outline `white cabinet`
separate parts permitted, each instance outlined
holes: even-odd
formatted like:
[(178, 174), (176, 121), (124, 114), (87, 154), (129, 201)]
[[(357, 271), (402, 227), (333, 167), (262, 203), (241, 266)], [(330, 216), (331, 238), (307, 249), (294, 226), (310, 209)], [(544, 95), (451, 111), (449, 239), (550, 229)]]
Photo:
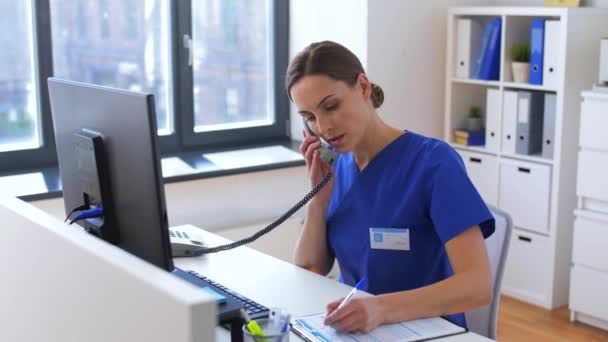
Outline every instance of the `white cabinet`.
[(574, 264), (578, 264), (593, 268), (600, 271), (608, 272), (608, 256), (605, 249), (608, 248), (608, 221), (604, 221), (596, 219), (587, 218), (583, 216), (579, 216), (575, 220), (573, 244), (573, 253), (572, 260)]
[(605, 128), (608, 127), (608, 89), (603, 92), (587, 92), (583, 93), (584, 100), (581, 105), (580, 140), (579, 145), (581, 149), (579, 153), (577, 185), (577, 195), (579, 199), (578, 209), (608, 213), (608, 168), (608, 140), (606, 137)]
[(573, 310), (573, 318), (606, 329), (608, 326), (608, 322), (605, 321), (608, 316), (608, 296), (606, 296), (606, 289), (608, 289), (608, 274), (604, 272), (600, 272), (580, 265), (574, 265), (571, 276), (570, 309)]
[[(598, 42), (608, 34), (608, 9), (540, 7), (453, 7), (448, 10), (446, 64), (444, 139), (462, 155), (470, 178), (484, 199), (509, 213), (512, 217), (516, 230), (508, 256), (502, 289), (505, 294), (551, 309), (568, 304), (574, 220), (573, 210), (579, 205), (586, 210), (608, 210), (608, 157), (598, 154), (600, 150), (608, 150), (608, 111), (599, 97), (587, 97), (581, 107), (581, 93), (585, 87), (594, 83), (598, 74), (597, 58)], [(470, 77), (456, 77), (459, 41), (458, 22), (462, 19), (478, 23), (484, 28), (497, 19), (501, 21), (499, 74), (498, 79), (488, 80)], [(517, 83), (513, 80), (511, 50), (514, 44), (531, 41), (531, 22), (536, 19), (545, 19), (545, 36), (550, 35), (546, 43), (548, 73), (541, 84)], [(466, 128), (467, 116), (472, 106), (480, 107), (484, 117), (485, 129), (485, 146), (467, 146), (456, 143), (453, 134), (454, 129)], [(538, 141), (531, 147), (525, 144), (531, 142), (533, 133), (537, 138), (540, 126), (544, 151), (538, 152)], [(543, 106), (525, 106), (525, 99), (532, 95), (525, 92), (533, 92), (533, 98), (543, 99)], [(589, 238), (586, 231), (593, 228), (583, 227), (575, 239), (582, 241)], [(580, 144), (588, 149), (578, 162), (579, 130), (581, 134)], [(578, 249), (577, 257), (585, 260), (591, 256)], [(577, 169), (582, 178), (578, 179), (578, 198), (577, 193)]]
[(503, 292), (509, 295), (524, 299), (535, 304), (542, 305), (548, 300), (547, 296), (549, 295), (546, 288), (546, 284), (551, 280), (551, 243), (549, 238), (540, 234), (536, 234), (521, 230), (515, 229), (512, 235), (509, 252), (509, 261), (507, 264), (503, 281)]
[(608, 287), (608, 142), (605, 132), (605, 128), (608, 123), (608, 89), (607, 93), (593, 92), (584, 92), (581, 108), (581, 115), (578, 170), (577, 182), (578, 208), (575, 212), (574, 234), (572, 244), (572, 262), (570, 298), (571, 319), (581, 321), (601, 328), (608, 329), (608, 297), (605, 292)]
[(604, 201), (608, 201), (608, 153), (600, 151), (584, 150), (579, 151), (577, 187), (577, 195), (581, 197), (586, 197)]
[(550, 166), (505, 159), (500, 161), (500, 185), (498, 206), (510, 214), (516, 227), (522, 228), (542, 233), (548, 233), (549, 229), (549, 205), (551, 178), (551, 168)]
[(463, 159), (469, 177), (479, 192), (482, 197), (486, 202), (496, 206), (498, 202), (498, 162), (495, 156), (485, 154), (463, 151), (458, 151)]
[(580, 146), (584, 148), (595, 149), (601, 149), (608, 150), (608, 140), (606, 134), (606, 128), (608, 128), (608, 116), (606, 112), (606, 100), (602, 100), (601, 97), (597, 98), (590, 97), (584, 100), (581, 105), (580, 141)]

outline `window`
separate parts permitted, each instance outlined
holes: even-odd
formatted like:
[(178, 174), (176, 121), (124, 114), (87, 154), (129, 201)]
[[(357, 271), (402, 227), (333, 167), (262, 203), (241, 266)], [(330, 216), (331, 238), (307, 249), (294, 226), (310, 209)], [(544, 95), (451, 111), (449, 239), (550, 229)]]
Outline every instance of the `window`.
[(288, 105), (283, 89), (283, 78), (279, 76), (284, 74), (287, 64), (287, 1), (251, 0), (247, 1), (231, 0), (201, 0), (191, 2), (191, 23), (187, 29), (191, 31), (190, 57), (193, 65), (184, 77), (185, 89), (192, 89), (188, 101), (194, 107), (186, 109), (192, 114), (183, 117), (183, 140), (185, 145), (233, 143), (239, 141), (286, 136)]
[(81, 40), (84, 40), (88, 38), (88, 34), (89, 28), (87, 24), (87, 19), (86, 15), (87, 11), (87, 2), (90, 6), (91, 3), (88, 3), (88, 0), (78, 0), (77, 7), (78, 5), (77, 24), (78, 26), (77, 31)]
[(0, 152), (38, 148), (41, 144), (39, 132), (40, 122), (38, 112), (36, 80), (34, 76), (35, 70), (33, 36), (32, 32), (33, 24), (31, 3), (27, 1), (20, 1), (0, 0), (0, 45), (3, 49), (0, 53)]
[(18, 1), (0, 0), (0, 38), (4, 48), (0, 56), (0, 171), (15, 171), (57, 165), (46, 78), (51, 76), (154, 94), (161, 153), (166, 154), (205, 148), (244, 144), (287, 138), (288, 100), (283, 91), (283, 79), (288, 57), (287, 31), (288, 21), (288, 2), (283, 0), (145, 0), (26, 0)]
[[(236, 0), (205, 0), (193, 2), (193, 25), (194, 61), (193, 69), (195, 132), (215, 130), (221, 127), (238, 127), (269, 124), (275, 119), (270, 110), (272, 101), (272, 78), (268, 77), (270, 70), (270, 57), (272, 52), (268, 10), (268, 1), (263, 0), (240, 1)], [(220, 17), (215, 20), (209, 20), (214, 14), (212, 10), (219, 7)]]
[[(108, 5), (108, 0), (99, 0), (99, 6), (98, 13), (100, 21), (99, 22), (100, 32), (100, 36), (102, 39), (106, 39), (109, 37), (110, 25), (110, 9)], [(95, 16), (91, 16), (90, 18), (97, 17)], [(55, 5), (57, 2), (55, 0)], [(92, 12), (88, 14), (93, 14)]]
[(125, 37), (129, 39), (129, 40), (133, 40), (137, 39), (138, 33), (137, 26), (138, 28), (138, 23), (137, 0), (126, 0), (125, 3), (126, 8), (124, 12), (125, 16)]
[[(78, 2), (59, 0), (50, 0), (54, 74), (61, 78), (143, 92), (149, 92), (155, 94), (158, 130), (161, 135), (170, 134), (173, 130), (172, 88), (171, 69), (171, 50), (169, 46), (169, 0), (151, 0), (135, 3), (122, 0), (104, 0), (99, 2), (99, 10), (94, 6), (84, 6), (85, 12)], [(109, 26), (128, 27), (134, 25), (134, 31), (119, 30), (115, 32), (125, 32), (124, 35), (109, 35)], [(91, 32), (86, 38), (82, 39), (78, 29), (84, 19), (88, 25), (86, 31)], [(134, 18), (142, 18), (142, 21), (133, 21)], [(98, 25), (101, 29), (96, 31)]]

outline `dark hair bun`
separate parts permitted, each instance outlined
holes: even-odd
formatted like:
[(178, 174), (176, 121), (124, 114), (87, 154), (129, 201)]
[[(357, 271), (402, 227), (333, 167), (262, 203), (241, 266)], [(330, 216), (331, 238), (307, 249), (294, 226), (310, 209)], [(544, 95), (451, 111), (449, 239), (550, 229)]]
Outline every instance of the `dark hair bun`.
[(378, 108), (383, 104), (384, 100), (384, 93), (382, 89), (378, 84), (372, 83), (371, 85), (372, 87), (371, 98), (374, 108)]

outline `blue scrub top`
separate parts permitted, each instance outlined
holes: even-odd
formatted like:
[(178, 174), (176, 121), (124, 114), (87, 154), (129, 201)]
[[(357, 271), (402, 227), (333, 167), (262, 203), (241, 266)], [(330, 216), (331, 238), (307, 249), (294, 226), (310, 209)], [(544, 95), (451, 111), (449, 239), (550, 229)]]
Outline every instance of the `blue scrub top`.
[[(341, 270), (340, 281), (353, 286), (364, 276), (368, 277), (367, 286), (364, 290), (375, 295), (419, 288), (449, 278), (453, 273), (444, 245), (451, 239), (472, 226), (479, 225), (485, 239), (494, 232), (494, 218), (468, 177), (461, 157), (445, 142), (408, 131), (389, 144), (373, 158), (363, 171), (359, 171), (352, 153), (340, 155), (335, 165), (335, 183), (327, 214), (327, 233), (329, 249), (337, 259)], [(371, 227), (409, 229), (410, 250), (372, 249), (370, 239)], [(445, 317), (455, 323), (467, 327), (463, 313)]]

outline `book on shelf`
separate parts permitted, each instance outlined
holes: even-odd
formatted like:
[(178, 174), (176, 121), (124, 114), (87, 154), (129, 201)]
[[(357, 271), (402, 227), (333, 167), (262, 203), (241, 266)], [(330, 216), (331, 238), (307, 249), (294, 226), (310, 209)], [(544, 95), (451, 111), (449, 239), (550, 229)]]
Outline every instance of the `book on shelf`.
[(469, 146), (481, 146), (485, 145), (485, 130), (477, 130), (475, 131), (467, 129), (456, 129), (453, 131), (454, 137), (454, 142), (457, 144)]
[(454, 135), (458, 137), (466, 138), (473, 137), (479, 137), (484, 135), (485, 134), (485, 130), (472, 130), (464, 128), (460, 128), (458, 129), (454, 129)]

